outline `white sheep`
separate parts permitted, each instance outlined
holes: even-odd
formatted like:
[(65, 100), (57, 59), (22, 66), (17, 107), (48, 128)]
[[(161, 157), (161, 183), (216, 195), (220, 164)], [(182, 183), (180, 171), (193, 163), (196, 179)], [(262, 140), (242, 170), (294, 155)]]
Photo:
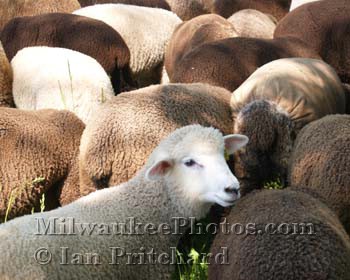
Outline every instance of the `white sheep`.
[(87, 123), (98, 107), (114, 95), (113, 88), (108, 76), (102, 67), (95, 59), (76, 51), (61, 48), (43, 47), (27, 47), (18, 52), (11, 62), (14, 74), (13, 91), (14, 101), (18, 109), (34, 110), (47, 108), (58, 109), (66, 109), (72, 111), (82, 120)]
[(163, 9), (121, 4), (101, 4), (99, 5), (89, 6), (75, 11), (74, 14), (89, 17), (103, 21), (115, 29), (123, 38), (130, 50), (131, 56), (130, 61), (130, 65), (132, 77), (138, 84), (141, 87), (160, 82), (165, 49), (176, 26), (182, 22), (180, 18), (174, 13)]
[(318, 0), (292, 0), (291, 3), (290, 10), (288, 11), (292, 11), (302, 5), (313, 2), (320, 1)]
[[(173, 249), (189, 225), (184, 225), (185, 218), (188, 222), (190, 217), (201, 218), (208, 212), (212, 204), (217, 203), (225, 207), (232, 205), (239, 196), (239, 183), (225, 162), (224, 149), (230, 155), (249, 141), (245, 135), (228, 135), (224, 137), (219, 131), (213, 128), (205, 128), (199, 125), (192, 125), (178, 129), (165, 138), (153, 152), (143, 169), (132, 179), (126, 183), (110, 188), (96, 191), (64, 207), (48, 212), (25, 216), (0, 225), (0, 250), (2, 254), (0, 265), (0, 274), (3, 279), (146, 279), (169, 279), (174, 266), (161, 264), (160, 260), (168, 264), (172, 259)], [(156, 254), (153, 260), (148, 259), (148, 253), (152, 251)], [(121, 253), (134, 253), (132, 260)], [(140, 263), (149, 265), (129, 265), (127, 264)], [(95, 254), (93, 259), (89, 259), (89, 254)], [(89, 261), (100, 265), (85, 264)], [(83, 227), (87, 232), (82, 233)], [(87, 229), (90, 224), (92, 230)]]

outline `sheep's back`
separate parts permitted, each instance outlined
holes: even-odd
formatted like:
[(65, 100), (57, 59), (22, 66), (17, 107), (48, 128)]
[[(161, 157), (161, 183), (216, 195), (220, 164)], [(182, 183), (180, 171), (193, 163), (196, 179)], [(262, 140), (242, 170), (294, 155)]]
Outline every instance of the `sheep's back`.
[(221, 130), (224, 134), (228, 134), (232, 131), (231, 112), (229, 105), (231, 94), (226, 90), (199, 84), (189, 85), (172, 84), (165, 86), (152, 86), (135, 91), (123, 93), (109, 101), (84, 131), (80, 148), (80, 168), (82, 184), (87, 186), (91, 190), (116, 185), (129, 179), (143, 166), (151, 152), (163, 138), (179, 127), (198, 123), (205, 126), (212, 126)]
[[(225, 234), (225, 227), (223, 226), (216, 237), (211, 248), (211, 253), (215, 256), (227, 247), (228, 265), (220, 264), (221, 257), (216, 264), (213, 257), (210, 261), (209, 270), (209, 279), (285, 279), (289, 280), (298, 279), (346, 279), (350, 277), (350, 240), (335, 214), (325, 205), (311, 196), (300, 192), (289, 190), (264, 190), (249, 194), (238, 201), (225, 221), (229, 225), (227, 229), (234, 228), (231, 232)], [(276, 231), (281, 225), (282, 232)], [(300, 224), (309, 225), (304, 227)]]

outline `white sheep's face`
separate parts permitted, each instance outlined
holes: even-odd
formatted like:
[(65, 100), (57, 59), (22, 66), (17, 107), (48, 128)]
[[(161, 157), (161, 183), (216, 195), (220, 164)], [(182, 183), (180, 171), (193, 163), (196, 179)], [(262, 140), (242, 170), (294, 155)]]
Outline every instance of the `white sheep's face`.
[[(156, 162), (146, 173), (146, 177), (151, 180), (155, 180), (161, 177), (166, 176), (170, 180), (181, 186), (184, 194), (192, 201), (209, 204), (216, 203), (224, 207), (231, 206), (240, 196), (239, 187), (239, 183), (237, 179), (230, 170), (226, 162), (224, 152), (214, 145), (203, 141), (203, 143), (197, 143), (185, 148), (180, 154), (178, 158), (163, 159)], [(236, 135), (228, 135), (224, 137), (226, 153), (230, 155), (247, 144), (248, 140), (247, 136), (235, 134)]]

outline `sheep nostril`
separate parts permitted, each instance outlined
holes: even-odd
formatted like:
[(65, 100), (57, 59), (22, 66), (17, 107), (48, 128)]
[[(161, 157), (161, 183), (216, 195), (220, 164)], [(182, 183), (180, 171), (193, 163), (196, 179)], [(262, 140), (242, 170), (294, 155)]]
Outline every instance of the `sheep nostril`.
[(226, 190), (224, 191), (230, 194), (233, 194), (238, 195), (239, 194), (239, 190), (235, 188), (229, 187), (227, 187), (223, 190)]

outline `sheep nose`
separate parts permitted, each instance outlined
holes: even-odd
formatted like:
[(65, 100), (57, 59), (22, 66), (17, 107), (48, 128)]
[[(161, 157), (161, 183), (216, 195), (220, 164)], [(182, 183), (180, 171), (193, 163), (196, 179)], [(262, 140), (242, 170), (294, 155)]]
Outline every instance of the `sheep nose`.
[(235, 188), (231, 186), (227, 187), (223, 190), (226, 192), (226, 193), (238, 195), (239, 193), (239, 189)]

